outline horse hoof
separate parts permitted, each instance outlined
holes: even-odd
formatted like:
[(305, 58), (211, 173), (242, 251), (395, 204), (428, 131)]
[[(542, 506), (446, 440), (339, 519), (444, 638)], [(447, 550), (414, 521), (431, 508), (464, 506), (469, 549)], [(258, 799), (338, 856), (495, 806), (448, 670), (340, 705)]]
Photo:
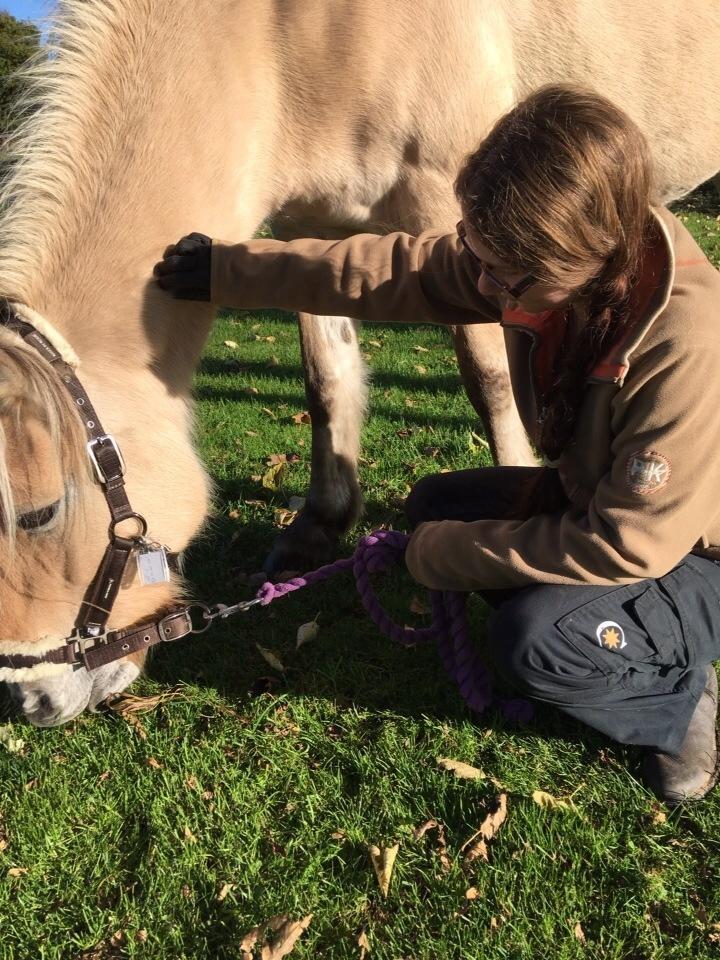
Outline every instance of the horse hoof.
[(302, 573), (307, 572), (334, 559), (337, 555), (339, 534), (336, 529), (330, 529), (308, 515), (301, 513), (293, 523), (278, 536), (263, 566), (265, 573), (270, 577), (284, 571), (292, 570)]

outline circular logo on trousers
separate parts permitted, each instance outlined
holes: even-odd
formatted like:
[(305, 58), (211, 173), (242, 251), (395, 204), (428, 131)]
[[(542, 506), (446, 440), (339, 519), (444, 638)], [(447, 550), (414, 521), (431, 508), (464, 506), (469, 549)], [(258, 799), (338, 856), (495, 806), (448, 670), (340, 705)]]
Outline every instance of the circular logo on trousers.
[(596, 631), (596, 637), (600, 646), (610, 650), (619, 650), (624, 648), (627, 644), (624, 632), (621, 626), (617, 623), (613, 621), (604, 621), (597, 626)]

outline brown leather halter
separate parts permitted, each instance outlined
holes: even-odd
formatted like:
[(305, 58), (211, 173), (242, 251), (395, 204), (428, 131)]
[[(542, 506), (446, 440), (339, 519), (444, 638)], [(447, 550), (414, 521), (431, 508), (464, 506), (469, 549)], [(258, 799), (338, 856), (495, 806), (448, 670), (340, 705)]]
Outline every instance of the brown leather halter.
[[(161, 618), (123, 629), (106, 631), (106, 625), (118, 593), (128, 561), (148, 530), (146, 520), (131, 508), (124, 485), (125, 465), (116, 440), (104, 430), (87, 394), (72, 368), (44, 335), (15, 312), (10, 302), (0, 297), (0, 325), (19, 336), (51, 365), (67, 389), (82, 420), (88, 437), (87, 452), (110, 511), (109, 542), (97, 571), (84, 596), (72, 635), (60, 646), (38, 656), (27, 654), (0, 655), (0, 668), (18, 669), (29, 668), (45, 663), (84, 667), (89, 671), (160, 643), (176, 640), (188, 635), (204, 633), (216, 618), (223, 618), (255, 604), (255, 600), (229, 606), (217, 605), (211, 608), (201, 602), (171, 609)], [(119, 524), (129, 521), (138, 525), (133, 537), (118, 535)], [(193, 626), (192, 611), (199, 611), (203, 623), (198, 627)]]

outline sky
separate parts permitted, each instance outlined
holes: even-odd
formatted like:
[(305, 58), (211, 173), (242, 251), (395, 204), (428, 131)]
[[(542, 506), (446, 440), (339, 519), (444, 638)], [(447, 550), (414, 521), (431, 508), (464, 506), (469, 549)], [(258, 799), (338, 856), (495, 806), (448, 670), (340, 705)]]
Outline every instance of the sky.
[(4, 10), (10, 13), (17, 18), (23, 20), (36, 20), (47, 15), (52, 6), (52, 0), (0, 0), (0, 10)]

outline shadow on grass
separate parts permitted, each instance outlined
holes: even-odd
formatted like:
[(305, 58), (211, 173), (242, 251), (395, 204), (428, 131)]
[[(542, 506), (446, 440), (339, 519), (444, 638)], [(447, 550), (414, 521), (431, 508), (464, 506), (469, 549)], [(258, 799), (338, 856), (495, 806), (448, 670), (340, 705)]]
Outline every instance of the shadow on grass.
[[(256, 607), (212, 628), (208, 633), (159, 650), (152, 659), (147, 672), (151, 679), (164, 684), (186, 683), (212, 690), (241, 706), (264, 696), (328, 700), (339, 707), (455, 721), (469, 716), (453, 682), (445, 674), (435, 644), (405, 649), (382, 635), (362, 608), (351, 573), (346, 573), (283, 598), (266, 608)], [(278, 530), (265, 521), (249, 521), (238, 529), (221, 517), (188, 554), (186, 565), (189, 595), (207, 602), (233, 602), (254, 597), (257, 586), (248, 586), (244, 574), (258, 570)], [(380, 600), (396, 621), (422, 627), (428, 621), (410, 612), (412, 596), (424, 597), (424, 592), (401, 567), (375, 580)], [(539, 706), (529, 734), (584, 745), (592, 758), (608, 740), (555, 710)], [(476, 597), (469, 606), (470, 627), (481, 646), (488, 608)], [(317, 641), (295, 650), (296, 627), (318, 616), (321, 629)], [(497, 730), (517, 730), (493, 708), (477, 722)], [(285, 671), (272, 670), (257, 647), (270, 651), (284, 664)], [(338, 555), (348, 556), (357, 537), (355, 533), (339, 550)], [(383, 724), (383, 716), (367, 717), (367, 735), (372, 737), (372, 723)], [(518, 695), (499, 684), (498, 689), (505, 697)]]
[[(300, 364), (283, 363), (270, 367), (263, 361), (224, 360), (210, 357), (202, 360), (198, 370), (199, 374), (209, 376), (255, 376), (273, 380), (286, 384), (290, 380), (303, 380), (303, 370)], [(463, 389), (459, 374), (455, 371), (442, 374), (413, 375), (395, 371), (371, 370), (371, 383), (377, 388), (432, 392), (441, 391), (450, 393)], [(237, 391), (220, 388), (220, 395), (227, 399), (247, 400), (248, 395), (241, 387)], [(196, 387), (196, 395), (206, 399), (212, 399), (217, 395), (215, 389), (207, 385)]]

